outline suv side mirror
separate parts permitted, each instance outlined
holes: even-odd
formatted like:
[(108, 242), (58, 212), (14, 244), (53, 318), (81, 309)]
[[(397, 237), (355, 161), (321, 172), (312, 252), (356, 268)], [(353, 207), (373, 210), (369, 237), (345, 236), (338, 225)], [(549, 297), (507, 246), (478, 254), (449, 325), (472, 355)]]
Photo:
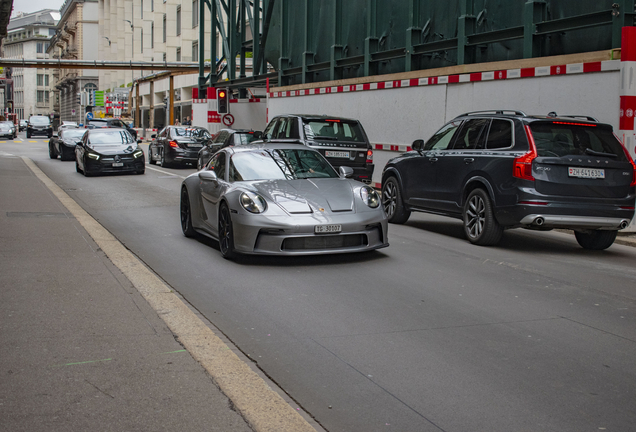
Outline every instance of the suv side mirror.
[(419, 151), (423, 150), (424, 146), (424, 142), (422, 139), (418, 139), (413, 141), (412, 146), (411, 146), (413, 150)]
[(260, 139), (264, 136), (263, 135), (262, 131), (255, 131), (254, 134), (254, 139)]
[(153, 138), (156, 138), (157, 135), (156, 134), (152, 134), (151, 137), (151, 138), (155, 139)]

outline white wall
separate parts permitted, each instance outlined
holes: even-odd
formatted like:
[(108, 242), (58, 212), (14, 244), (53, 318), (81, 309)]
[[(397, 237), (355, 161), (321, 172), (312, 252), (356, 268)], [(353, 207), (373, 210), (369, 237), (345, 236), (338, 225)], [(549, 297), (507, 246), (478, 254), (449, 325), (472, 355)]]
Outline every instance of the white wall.
[[(530, 114), (545, 115), (552, 111), (562, 114), (590, 115), (610, 124), (618, 131), (619, 123), (619, 84), (620, 74), (618, 70), (603, 72), (587, 73), (435, 85), (302, 96), (268, 97), (269, 119), (283, 113), (322, 114), (360, 119), (372, 144), (410, 145), (417, 138), (427, 139), (447, 121), (464, 112), (491, 109), (505, 109), (520, 110)], [(380, 183), (382, 170), (387, 161), (400, 153), (374, 150), (375, 167), (373, 182)]]

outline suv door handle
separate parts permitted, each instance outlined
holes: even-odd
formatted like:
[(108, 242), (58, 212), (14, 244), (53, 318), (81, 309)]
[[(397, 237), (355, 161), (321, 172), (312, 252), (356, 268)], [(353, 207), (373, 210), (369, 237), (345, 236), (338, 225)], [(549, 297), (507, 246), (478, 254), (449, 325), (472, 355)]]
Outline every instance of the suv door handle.
[(437, 162), (438, 160), (438, 158), (436, 157), (429, 157), (429, 161), (433, 163)]
[(469, 164), (473, 162), (474, 162), (475, 159), (473, 158), (464, 158), (464, 160), (465, 164)]

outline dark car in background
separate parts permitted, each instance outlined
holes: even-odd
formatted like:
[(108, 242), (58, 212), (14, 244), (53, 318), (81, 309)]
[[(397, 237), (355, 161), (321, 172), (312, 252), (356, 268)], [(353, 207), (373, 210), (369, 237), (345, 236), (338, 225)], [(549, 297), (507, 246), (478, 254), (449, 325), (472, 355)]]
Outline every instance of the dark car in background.
[(145, 171), (145, 159), (143, 151), (138, 145), (141, 140), (135, 140), (126, 129), (104, 128), (87, 130), (75, 148), (76, 171), (82, 173), (87, 177), (98, 174), (130, 172), (143, 175)]
[(61, 130), (50, 139), (48, 144), (49, 150), (49, 155), (51, 159), (55, 159), (59, 156), (62, 161), (70, 161), (75, 159), (75, 148), (77, 143), (81, 141), (83, 136), (88, 130), (81, 128), (68, 128)]
[(212, 138), (207, 129), (198, 127), (182, 126), (167, 126), (156, 135), (150, 136), (155, 139), (150, 142), (148, 150), (148, 159), (150, 164), (158, 164), (163, 167), (173, 165), (196, 165), (197, 163), (199, 150), (209, 143)]
[(14, 123), (10, 121), (0, 121), (0, 137), (2, 137), (13, 138), (13, 139), (17, 138), (18, 130), (18, 129)]
[(89, 129), (102, 128), (121, 128), (125, 129), (132, 135), (134, 139), (137, 139), (137, 132), (127, 124), (120, 119), (116, 118), (95, 118), (87, 121), (85, 128)]
[(529, 116), (522, 112), (497, 110), (466, 113), (447, 123), (426, 142), (419, 140), (413, 141), (412, 150), (387, 162), (382, 177), (382, 203), (391, 223), (405, 223), (413, 211), (429, 212), (463, 219), (465, 233), (470, 242), (480, 245), (493, 245), (499, 242), (505, 229), (520, 227), (539, 230), (558, 228), (574, 230), (577, 241), (583, 248), (601, 250), (613, 244), (618, 230), (627, 227), (634, 216), (636, 166), (625, 148), (613, 133), (612, 127), (585, 116)]
[(248, 144), (262, 137), (262, 133), (259, 131), (241, 129), (222, 129), (214, 136), (213, 140), (203, 147), (198, 153), (197, 170), (201, 170), (207, 163), (213, 154), (222, 148), (230, 146)]
[(19, 122), (19, 130), (20, 132), (24, 131), (27, 127), (28, 123), (26, 119), (20, 119)]
[(263, 132), (263, 141), (282, 140), (301, 143), (317, 150), (335, 167), (346, 166), (353, 168), (354, 172), (353, 178), (368, 184), (371, 183), (374, 169), (372, 148), (368, 138), (359, 120), (329, 116), (307, 115), (281, 115), (272, 119)]
[(53, 134), (53, 129), (50, 120), (48, 116), (31, 116), (27, 124), (26, 131), (27, 138), (37, 135), (42, 135), (51, 138)]

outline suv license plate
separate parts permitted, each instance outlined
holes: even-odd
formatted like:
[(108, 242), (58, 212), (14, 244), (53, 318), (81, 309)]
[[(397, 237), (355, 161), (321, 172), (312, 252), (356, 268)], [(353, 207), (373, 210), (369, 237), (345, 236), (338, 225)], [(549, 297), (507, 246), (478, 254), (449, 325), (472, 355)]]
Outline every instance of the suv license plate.
[(191, 148), (201, 148), (202, 146), (202, 144), (188, 144), (188, 147)]
[(124, 165), (124, 163), (123, 162), (119, 162), (119, 163), (116, 162), (111, 165), (114, 167), (123, 167)]
[(341, 225), (316, 225), (315, 228), (315, 233), (337, 233), (341, 232), (342, 228)]
[(584, 168), (568, 167), (568, 175), (571, 177), (586, 178), (590, 178), (597, 179), (595, 178), (604, 179), (605, 177), (605, 173), (604, 169), (596, 169)]
[(347, 151), (325, 151), (325, 155), (326, 157), (343, 158), (348, 158), (350, 157), (350, 153)]

